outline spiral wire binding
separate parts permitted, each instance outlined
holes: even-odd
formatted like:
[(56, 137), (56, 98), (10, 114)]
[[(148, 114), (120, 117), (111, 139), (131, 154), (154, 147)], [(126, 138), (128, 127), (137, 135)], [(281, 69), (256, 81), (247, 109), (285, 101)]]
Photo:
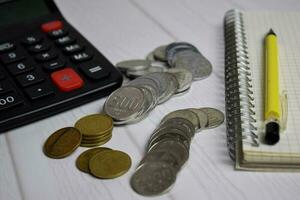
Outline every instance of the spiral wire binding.
[(251, 74), (246, 38), (242, 13), (237, 10), (229, 10), (225, 15), (224, 22), (225, 54), (225, 94), (227, 126), (227, 145), (231, 159), (236, 160), (236, 144), (240, 141), (248, 143), (254, 146), (259, 146), (258, 140), (255, 115), (255, 107), (253, 93)]

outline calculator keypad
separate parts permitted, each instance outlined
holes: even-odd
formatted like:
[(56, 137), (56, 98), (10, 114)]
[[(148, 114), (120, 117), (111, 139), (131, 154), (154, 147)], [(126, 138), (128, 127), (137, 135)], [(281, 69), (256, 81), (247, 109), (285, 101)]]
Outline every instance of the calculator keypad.
[[(5, 115), (10, 114), (9, 117), (14, 118), (19, 115), (21, 116), (28, 115), (27, 121), (34, 121), (30, 119), (30, 113), (45, 109), (52, 106), (61, 105), (59, 109), (61, 111), (67, 109), (61, 107), (75, 107), (74, 103), (69, 103), (72, 105), (66, 105), (68, 101), (73, 102), (73, 99), (82, 98), (76, 102), (77, 106), (82, 103), (108, 93), (99, 94), (103, 87), (112, 83), (108, 78), (114, 75), (113, 81), (117, 81), (108, 91), (121, 84), (121, 75), (115, 70), (114, 70), (109, 62), (79, 34), (69, 26), (64, 27), (63, 21), (55, 20), (40, 25), (38, 30), (26, 33), (14, 40), (0, 41), (0, 131), (7, 128), (4, 125), (6, 119), (2, 112), (6, 112)], [(54, 110), (40, 115), (47, 116), (59, 111)], [(25, 124), (20, 118), (18, 124)], [(39, 119), (38, 114), (35, 114), (35, 119)], [(13, 122), (8, 126), (15, 127)]]

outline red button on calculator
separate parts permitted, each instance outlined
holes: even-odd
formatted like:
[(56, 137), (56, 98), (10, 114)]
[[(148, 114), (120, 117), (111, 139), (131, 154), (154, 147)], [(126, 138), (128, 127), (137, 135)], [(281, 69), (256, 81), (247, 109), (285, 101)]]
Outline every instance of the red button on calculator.
[(51, 76), (51, 78), (52, 80), (59, 89), (64, 92), (69, 92), (76, 89), (81, 88), (83, 85), (83, 81), (79, 75), (71, 68), (66, 68), (52, 73)]
[(56, 20), (54, 21), (50, 21), (52, 22), (45, 23), (41, 25), (41, 30), (42, 28), (43, 32), (50, 32), (55, 30), (62, 29), (63, 27), (63, 25), (61, 21), (60, 20)]

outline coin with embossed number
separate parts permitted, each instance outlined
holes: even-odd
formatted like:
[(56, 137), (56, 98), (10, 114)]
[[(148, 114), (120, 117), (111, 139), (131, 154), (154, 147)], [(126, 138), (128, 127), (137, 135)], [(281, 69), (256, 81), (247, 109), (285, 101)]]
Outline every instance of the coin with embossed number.
[(114, 119), (118, 121), (120, 121), (132, 119), (137, 117), (138, 115), (142, 110), (144, 106), (145, 99), (143, 91), (140, 88), (132, 86), (126, 86), (118, 89), (113, 92), (107, 99), (104, 105), (104, 112), (110, 116)]
[(79, 145), (80, 145), (82, 137), (82, 135), (78, 129), (71, 127), (66, 127), (61, 129), (60, 129), (53, 133), (46, 141), (44, 145), (44, 152), (48, 157), (57, 159), (59, 158), (63, 158), (69, 155), (76, 150)]
[(223, 113), (221, 111), (214, 108), (210, 108), (209, 107), (205, 108), (200, 108), (200, 110), (206, 113), (208, 117), (208, 122), (206, 128), (211, 129), (209, 128), (214, 128), (220, 125), (224, 122), (224, 118), (225, 118)]

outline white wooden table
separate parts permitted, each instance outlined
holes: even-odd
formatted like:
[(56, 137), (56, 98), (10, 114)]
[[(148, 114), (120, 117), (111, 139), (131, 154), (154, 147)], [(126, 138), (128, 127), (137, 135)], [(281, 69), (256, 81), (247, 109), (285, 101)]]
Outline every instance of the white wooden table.
[[(76, 158), (85, 148), (80, 148), (73, 154), (67, 158), (58, 160), (48, 159), (42, 152), (42, 146), (45, 140), (53, 131), (66, 126), (72, 126), (76, 120), (85, 115), (99, 112), (103, 105), (104, 98), (54, 116), (8, 132), (0, 136), (0, 200), (15, 200), (19, 199), (34, 200), (93, 200), (97, 199), (106, 200), (111, 199), (120, 200), (147, 199), (135, 193), (131, 188), (129, 182), (130, 178), (143, 155), (146, 142), (154, 129), (165, 114), (176, 109), (191, 107), (215, 107), (224, 111), (224, 48), (222, 22), (225, 11), (232, 8), (251, 10), (300, 10), (300, 2), (296, 0), (277, 1), (265, 0), (250, 1), (244, 0), (227, 0), (223, 1), (211, 0), (91, 0), (56, 0), (58, 6), (68, 21), (72, 24), (114, 63), (125, 59), (142, 58), (157, 46), (174, 41), (187, 41), (197, 46), (202, 53), (212, 62), (214, 68), (211, 76), (203, 81), (194, 82), (191, 91), (186, 95), (174, 98), (159, 106), (144, 120), (136, 124), (115, 128), (113, 132), (113, 139), (104, 146), (127, 152), (131, 156), (133, 163), (129, 172), (122, 177), (112, 180), (100, 180), (78, 171), (74, 164)], [(200, 133), (194, 139), (191, 146), (190, 157), (188, 162), (179, 174), (172, 190), (167, 194), (153, 198), (173, 200), (226, 199), (230, 200), (239, 199), (300, 199), (300, 173), (269, 173), (241, 172), (233, 170), (233, 164), (228, 156), (225, 137), (225, 124), (217, 128)]]

